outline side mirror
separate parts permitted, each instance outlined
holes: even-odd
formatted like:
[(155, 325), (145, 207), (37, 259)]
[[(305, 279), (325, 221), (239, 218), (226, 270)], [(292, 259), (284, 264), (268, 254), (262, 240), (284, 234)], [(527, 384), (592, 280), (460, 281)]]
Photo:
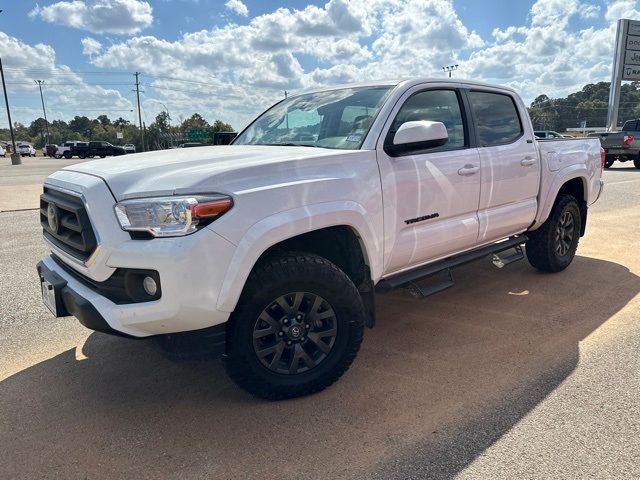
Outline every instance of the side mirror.
[(426, 121), (410, 121), (402, 124), (395, 134), (391, 145), (387, 145), (385, 149), (390, 155), (395, 156), (443, 146), (448, 142), (448, 133), (445, 126), (442, 122)]

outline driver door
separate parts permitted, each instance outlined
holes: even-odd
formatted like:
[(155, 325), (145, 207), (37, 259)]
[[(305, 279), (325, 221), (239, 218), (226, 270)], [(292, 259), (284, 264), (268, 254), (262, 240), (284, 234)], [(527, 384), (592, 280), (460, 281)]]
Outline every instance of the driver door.
[[(384, 275), (390, 275), (473, 247), (477, 241), (479, 230), (478, 212), (480, 196), (480, 163), (478, 151), (473, 146), (465, 101), (458, 90), (450, 85), (440, 87), (418, 87), (407, 92), (390, 115), (378, 145), (377, 151), (381, 173), (385, 214), (384, 218), (385, 240), (385, 264)], [(392, 155), (384, 147), (392, 142), (396, 131), (404, 122), (426, 120), (444, 123), (448, 134), (448, 141), (444, 146)]]

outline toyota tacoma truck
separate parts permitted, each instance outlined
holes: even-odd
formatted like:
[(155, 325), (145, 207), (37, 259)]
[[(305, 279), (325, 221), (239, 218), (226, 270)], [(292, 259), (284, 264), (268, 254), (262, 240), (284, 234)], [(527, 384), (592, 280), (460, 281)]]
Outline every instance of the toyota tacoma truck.
[(544, 272), (558, 272), (570, 266), (586, 224), (588, 208), (601, 195), (604, 157), (598, 139), (536, 140), (525, 104), (513, 90), (475, 82), (422, 79), (336, 87), (287, 97), (260, 115), (229, 145), (167, 150), (130, 155), (123, 159), (97, 160), (67, 167), (47, 177), (39, 204), (44, 240), (52, 252), (37, 265), (43, 301), (55, 316), (74, 316), (89, 329), (137, 339), (155, 337), (172, 352), (189, 347), (220, 355), (232, 379), (252, 394), (269, 399), (283, 399), (320, 391), (337, 380), (353, 363), (367, 328), (375, 324), (374, 295), (404, 286), (424, 297), (453, 285), (452, 267), (488, 256), (499, 267), (526, 255), (532, 266)]
[(609, 132), (590, 134), (590, 136), (596, 136), (601, 140), (601, 145), (605, 152), (605, 168), (610, 168), (616, 160), (621, 162), (632, 161), (636, 169), (640, 169), (640, 119), (626, 121), (623, 125), (621, 132)]

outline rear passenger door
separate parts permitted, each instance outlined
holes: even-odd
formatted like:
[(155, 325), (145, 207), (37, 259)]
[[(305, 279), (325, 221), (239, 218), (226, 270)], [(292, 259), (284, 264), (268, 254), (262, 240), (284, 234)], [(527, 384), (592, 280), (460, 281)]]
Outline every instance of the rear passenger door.
[(473, 89), (466, 92), (473, 116), (481, 168), (481, 182), (480, 201), (478, 213), (479, 225), (479, 243), (485, 243), (525, 231), (534, 220), (537, 210), (540, 179), (540, 167), (539, 155), (534, 143), (532, 132), (525, 128), (527, 111), (519, 99), (504, 91), (482, 90)]

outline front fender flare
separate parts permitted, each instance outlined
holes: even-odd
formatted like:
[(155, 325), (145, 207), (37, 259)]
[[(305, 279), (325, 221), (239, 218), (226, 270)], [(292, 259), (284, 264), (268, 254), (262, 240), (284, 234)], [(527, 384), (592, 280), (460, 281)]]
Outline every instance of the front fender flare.
[(376, 234), (375, 227), (368, 221), (366, 209), (360, 204), (350, 201), (338, 201), (309, 205), (277, 213), (254, 224), (243, 236), (238, 244), (230, 263), (218, 298), (217, 306), (218, 310), (229, 312), (234, 310), (249, 275), (261, 255), (269, 248), (283, 241), (301, 234), (333, 226), (347, 226), (352, 228), (360, 238), (364, 249), (365, 260), (367, 260), (374, 280), (382, 275), (382, 254), (381, 233)]

